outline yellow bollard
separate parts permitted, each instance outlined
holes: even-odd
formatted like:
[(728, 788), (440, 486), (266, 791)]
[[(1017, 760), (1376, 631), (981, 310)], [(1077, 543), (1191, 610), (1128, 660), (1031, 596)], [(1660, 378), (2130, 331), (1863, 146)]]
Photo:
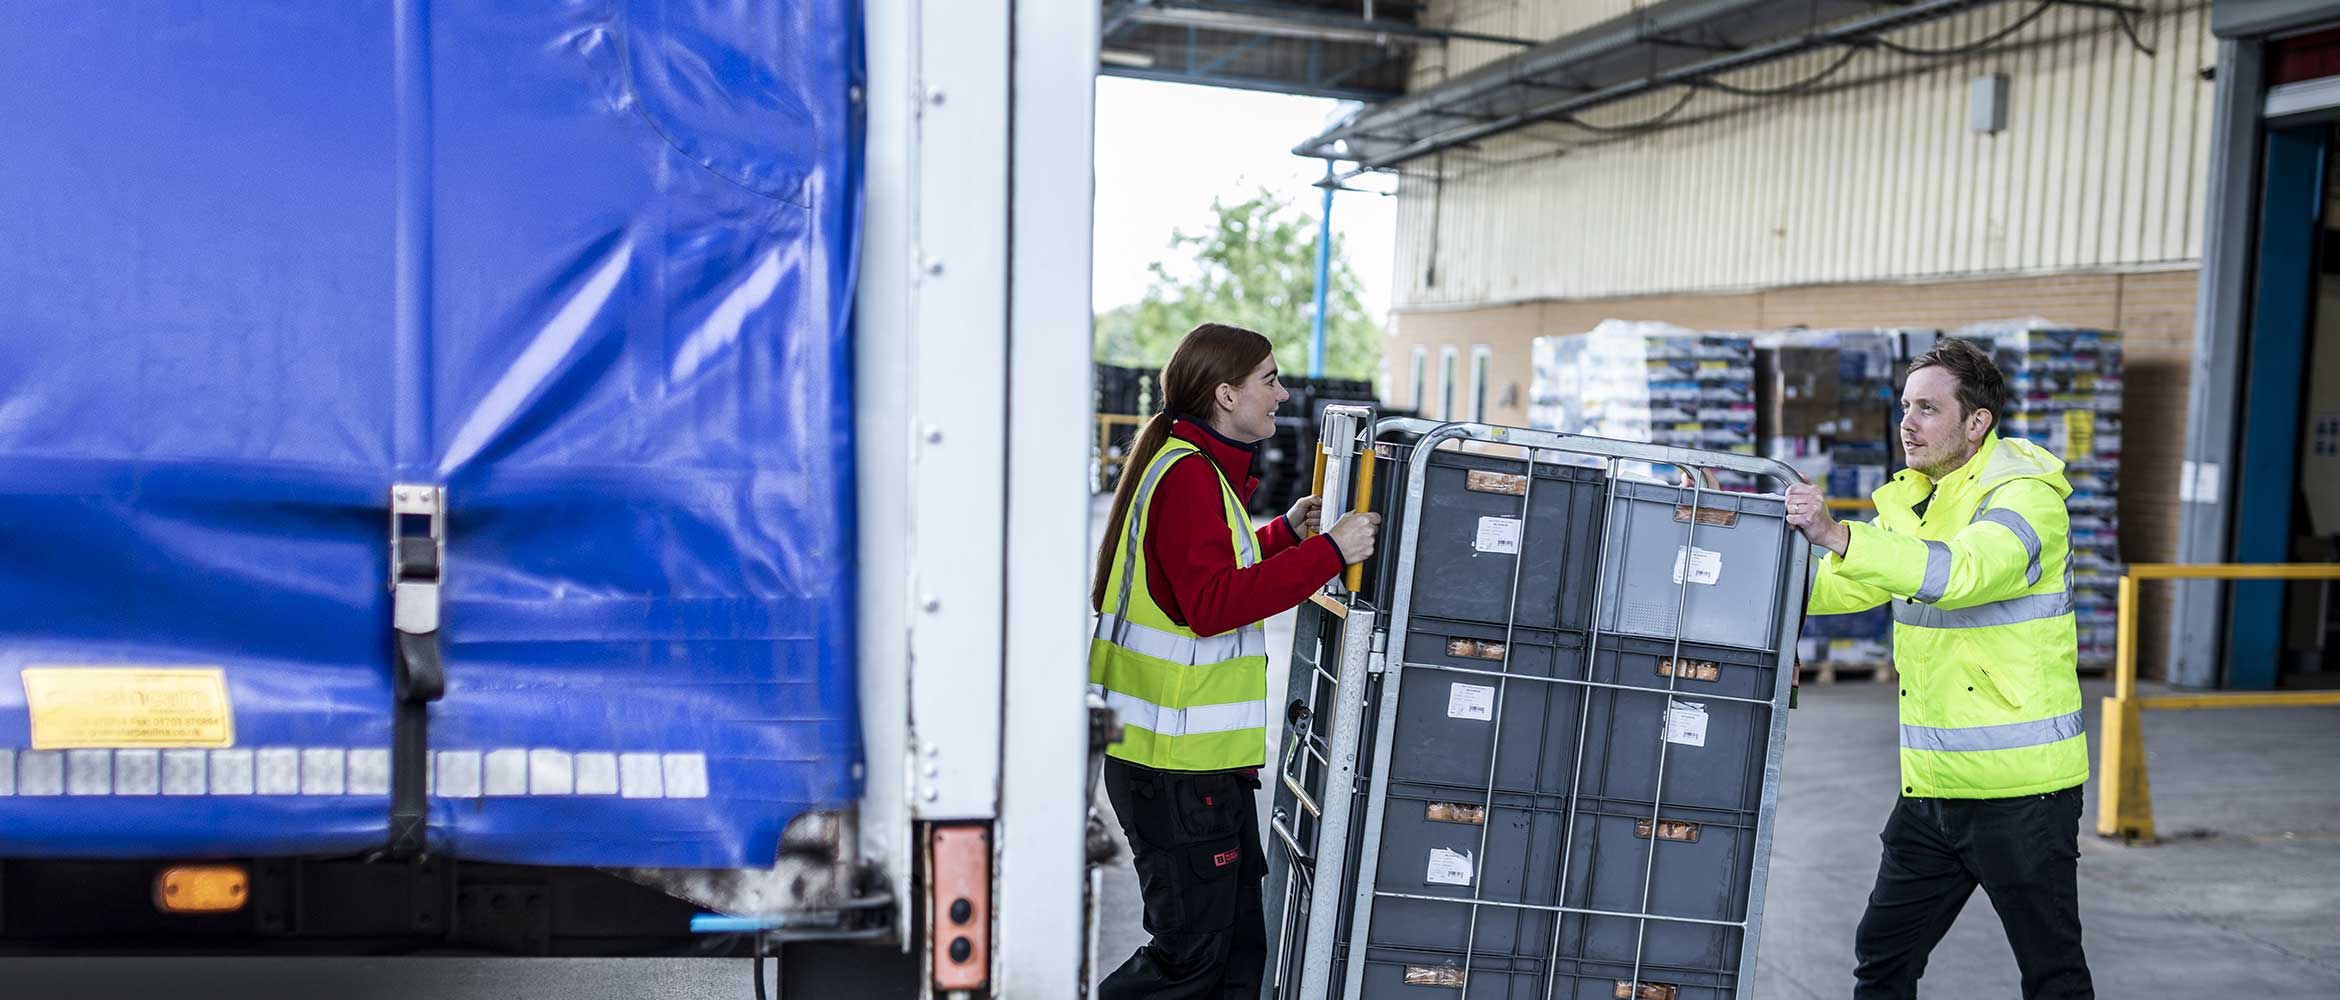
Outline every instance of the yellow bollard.
[(2117, 595), (2118, 623), (2116, 637), (2115, 694), (2103, 700), (2102, 726), (2099, 735), (2099, 835), (2106, 837), (2121, 837), (2137, 843), (2150, 843), (2155, 839), (2141, 728), (2141, 706), (2135, 692), (2136, 616), (2139, 583), (2134, 575), (2122, 576)]
[(2099, 798), (2098, 834), (2105, 837), (2119, 837), (2134, 843), (2149, 844), (2156, 840), (2141, 727), (2141, 708), (2135, 698), (2107, 697), (2103, 699), (2102, 730), (2100, 735)]

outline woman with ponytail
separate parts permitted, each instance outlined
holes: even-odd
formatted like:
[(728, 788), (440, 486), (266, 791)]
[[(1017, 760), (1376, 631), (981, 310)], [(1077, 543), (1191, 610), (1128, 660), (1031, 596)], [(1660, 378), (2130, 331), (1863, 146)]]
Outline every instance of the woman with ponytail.
[(1130, 846), (1152, 939), (1102, 982), (1100, 998), (1255, 997), (1259, 991), (1267, 947), (1259, 881), (1264, 877), (1255, 794), (1268, 747), (1264, 619), (1297, 606), (1343, 570), (1373, 555), (1379, 516), (1353, 513), (1319, 535), (1319, 497), (1307, 497), (1255, 532), (1244, 508), (1258, 481), (1252, 474), (1256, 445), (1274, 433), (1276, 410), (1285, 400), (1268, 338), (1250, 330), (1205, 323), (1184, 336), (1160, 375), (1166, 407), (1141, 430), (1120, 477), (1095, 570), (1092, 602), (1099, 614), (1090, 653), (1090, 686), (1117, 711), (1126, 737), (1109, 749), (1102, 780)]

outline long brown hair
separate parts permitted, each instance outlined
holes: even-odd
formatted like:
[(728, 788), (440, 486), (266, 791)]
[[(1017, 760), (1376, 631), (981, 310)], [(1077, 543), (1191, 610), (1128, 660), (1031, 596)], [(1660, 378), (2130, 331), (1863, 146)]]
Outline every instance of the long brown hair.
[(1169, 437), (1175, 416), (1203, 419), (1211, 412), (1216, 388), (1223, 384), (1241, 385), (1255, 367), (1273, 354), (1273, 345), (1265, 336), (1250, 330), (1218, 323), (1204, 323), (1190, 330), (1173, 351), (1160, 376), (1164, 408), (1143, 426), (1123, 463), (1097, 559), (1092, 592), (1092, 607), (1101, 612), (1114, 557), (1119, 547), (1123, 526), (1145, 471)]

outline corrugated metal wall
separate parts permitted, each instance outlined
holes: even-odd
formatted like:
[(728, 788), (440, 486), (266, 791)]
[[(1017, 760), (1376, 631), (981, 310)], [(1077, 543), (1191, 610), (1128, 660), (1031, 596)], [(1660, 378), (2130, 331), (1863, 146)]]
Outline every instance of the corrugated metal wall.
[[(2157, 54), (2139, 52), (2104, 11), (2056, 6), (1986, 54), (1929, 60), (1880, 50), (1861, 52), (1821, 86), (1794, 97), (1745, 98), (1702, 91), (1666, 129), (1619, 137), (1553, 123), (1409, 165), (1399, 186), (1396, 298), (1400, 310), (1521, 301), (1844, 282), (2147, 267), (2198, 261), (2212, 85), (2201, 73), (2215, 61), (2208, 2), (2149, 0), (2138, 34)], [(1446, 0), (1429, 20), (1524, 36), (1553, 37), (1632, 8), (1616, 0)], [(1991, 34), (2033, 11), (2035, 4), (2014, 2), (1895, 34), (1904, 45), (1950, 50)], [(2011, 78), (2008, 128), (1993, 135), (1969, 131), (1970, 80), (1991, 72)], [(1745, 87), (1786, 88), (1826, 68), (1837, 56), (1827, 53), (1742, 72), (1729, 82)], [(1423, 84), (1511, 51), (1500, 47), (1460, 44), (1424, 56), (1415, 74)], [(1630, 125), (1668, 108), (1674, 94), (1587, 114), (1599, 124)]]
[[(1642, 4), (1626, 0), (1431, 0), (1421, 20), (1425, 24), (1511, 38), (1546, 40), (1557, 38), (1631, 12)], [(1414, 69), (1415, 87), (1424, 86), (1518, 51), (1518, 47), (1474, 42), (1457, 42), (1446, 45), (1443, 59), (1438, 48), (1426, 49), (1417, 59)]]

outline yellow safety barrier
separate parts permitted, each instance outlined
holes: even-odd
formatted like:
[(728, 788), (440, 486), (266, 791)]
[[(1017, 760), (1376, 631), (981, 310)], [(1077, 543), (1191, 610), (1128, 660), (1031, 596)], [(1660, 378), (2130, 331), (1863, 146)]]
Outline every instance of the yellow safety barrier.
[(2147, 844), (2156, 840), (2140, 721), (2141, 711), (2222, 708), (2340, 706), (2340, 691), (2258, 692), (2214, 693), (2139, 697), (2135, 692), (2138, 581), (2152, 579), (2281, 580), (2340, 580), (2340, 563), (2319, 564), (2130, 564), (2119, 583), (2115, 694), (2103, 700), (2103, 723), (2099, 738), (2100, 759), (2099, 834)]
[(1117, 426), (1143, 426), (1150, 417), (1126, 414), (1094, 414), (1097, 431), (1097, 442), (1095, 475), (1103, 490), (1112, 490), (1117, 480), (1117, 475), (1109, 477), (1105, 472), (1108, 467), (1121, 465), (1127, 456), (1118, 461), (1111, 458), (1111, 439), (1112, 429)]

